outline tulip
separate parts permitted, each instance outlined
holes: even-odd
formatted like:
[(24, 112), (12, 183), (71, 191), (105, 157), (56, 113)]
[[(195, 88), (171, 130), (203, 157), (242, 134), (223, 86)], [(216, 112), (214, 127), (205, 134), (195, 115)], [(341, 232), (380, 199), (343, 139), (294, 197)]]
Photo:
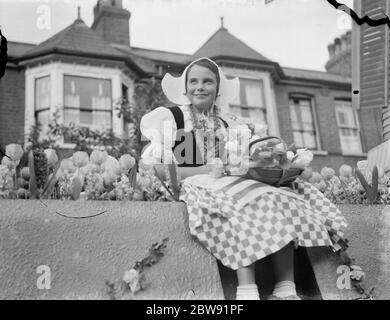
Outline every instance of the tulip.
[(311, 183), (318, 183), (323, 180), (323, 178), (321, 174), (317, 172), (313, 172), (312, 175), (311, 179), (310, 180)]
[(57, 164), (58, 160), (58, 157), (55, 150), (48, 148), (50, 149), (45, 149), (44, 152), (46, 154), (48, 167), (53, 167)]
[(292, 161), (295, 156), (294, 152), (290, 151), (287, 151), (286, 154), (287, 159), (290, 161)]
[(115, 174), (116, 175), (120, 175), (121, 173), (121, 168), (119, 163), (118, 160), (111, 156), (107, 156), (107, 158), (104, 164), (105, 171), (109, 171)]
[(363, 174), (367, 171), (368, 167), (368, 161), (366, 160), (361, 160), (363, 161), (358, 161), (356, 165), (358, 170), (362, 172)]
[(106, 161), (108, 155), (106, 151), (94, 150), (91, 154), (90, 156), (90, 160), (92, 163), (100, 166), (101, 165)]
[(133, 157), (129, 154), (123, 154), (119, 159), (119, 164), (122, 171), (122, 173), (126, 173), (135, 165), (135, 161), (134, 157)]
[(76, 168), (71, 158), (66, 158), (68, 159), (63, 159), (61, 162), (60, 168), (65, 172), (74, 173), (76, 170)]
[(320, 182), (314, 184), (315, 187), (322, 192), (324, 192), (325, 191), (327, 186), (325, 182), (326, 181), (321, 180)]
[(381, 179), (384, 177), (384, 169), (382, 167), (378, 166), (378, 178)]
[(340, 177), (343, 177), (348, 178), (352, 176), (352, 167), (348, 165), (344, 164), (339, 168), (339, 173)]
[(106, 188), (111, 187), (116, 180), (117, 179), (117, 175), (110, 171), (105, 171), (103, 174), (103, 181)]
[(30, 174), (29, 167), (24, 167), (20, 170), (22, 171), (20, 172), (23, 179), (28, 181), (30, 178)]
[(321, 174), (325, 180), (329, 180), (334, 176), (335, 172), (332, 168), (325, 167), (321, 170)]
[(89, 160), (89, 157), (87, 153), (83, 151), (76, 151), (71, 158), (73, 163), (76, 167), (80, 168), (88, 164)]
[(307, 181), (313, 176), (313, 172), (311, 167), (306, 167), (302, 173), (301, 172), (300, 178), (304, 180), (308, 180)]
[(81, 183), (82, 187), (84, 184), (85, 176), (80, 168), (77, 168), (71, 180), (76, 177), (77, 178), (78, 178)]
[(308, 166), (312, 161), (314, 156), (312, 152), (310, 150), (304, 149), (298, 149), (297, 152), (296, 158), (294, 159), (292, 163), (292, 167), (303, 168)]
[(5, 150), (5, 154), (14, 161), (19, 161), (22, 157), (24, 152), (22, 148), (19, 144), (11, 144), (7, 145)]
[(12, 160), (7, 157), (3, 157), (3, 160), (2, 158), (1, 164), (7, 167), (8, 169), (8, 170), (12, 171), (16, 168), (19, 163), (19, 160), (13, 161), (15, 160)]
[(83, 174), (86, 175), (90, 173), (98, 173), (102, 170), (101, 169), (100, 165), (94, 164), (96, 163), (89, 162), (87, 165), (81, 168), (80, 169)]

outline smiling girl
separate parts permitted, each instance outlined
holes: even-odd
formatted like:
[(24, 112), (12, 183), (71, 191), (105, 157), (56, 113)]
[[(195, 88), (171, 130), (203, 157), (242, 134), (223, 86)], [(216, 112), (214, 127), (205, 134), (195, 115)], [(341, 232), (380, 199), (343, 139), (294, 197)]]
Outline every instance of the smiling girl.
[(160, 175), (164, 176), (165, 165), (172, 162), (177, 165), (177, 171), (182, 180), (182, 188), (180, 197), (187, 205), (190, 232), (224, 265), (236, 271), (238, 279), (237, 299), (260, 299), (255, 279), (255, 262), (271, 254), (276, 282), (273, 293), (273, 298), (299, 300), (294, 284), (294, 247), (329, 246), (337, 250), (337, 241), (343, 238), (346, 222), (338, 209), (318, 190), (308, 183), (295, 183), (294, 188), (287, 190), (266, 185), (257, 181), (234, 176), (215, 177), (209, 174), (216, 170), (215, 159), (222, 157), (218, 132), (226, 132), (227, 128), (235, 125), (221, 114), (220, 107), (229, 104), (239, 93), (239, 79), (228, 80), (216, 63), (207, 58), (201, 58), (188, 65), (181, 77), (176, 78), (166, 73), (161, 85), (167, 98), (179, 106), (169, 108), (159, 107), (144, 116), (141, 121), (141, 131), (151, 142), (144, 150), (142, 156), (144, 163), (153, 164)]

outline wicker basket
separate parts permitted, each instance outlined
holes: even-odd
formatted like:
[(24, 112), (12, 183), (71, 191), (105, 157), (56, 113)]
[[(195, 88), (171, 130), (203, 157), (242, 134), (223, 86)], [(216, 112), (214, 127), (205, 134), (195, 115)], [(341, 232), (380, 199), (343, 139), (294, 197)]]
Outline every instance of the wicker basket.
[[(275, 168), (268, 168), (258, 167), (255, 162), (250, 162), (249, 169), (247, 173), (246, 177), (277, 187), (284, 186), (290, 186), (293, 181), (304, 171), (300, 168), (291, 168), (287, 169)], [(257, 143), (267, 140), (274, 139), (278, 139), (283, 145), (286, 151), (287, 147), (284, 141), (278, 137), (273, 136), (269, 136), (252, 141), (249, 145), (249, 152), (251, 147)]]

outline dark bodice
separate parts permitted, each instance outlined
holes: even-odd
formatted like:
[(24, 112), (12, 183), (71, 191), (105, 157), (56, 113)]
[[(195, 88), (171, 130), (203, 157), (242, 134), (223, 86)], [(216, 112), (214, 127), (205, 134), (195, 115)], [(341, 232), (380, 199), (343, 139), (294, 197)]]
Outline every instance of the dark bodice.
[[(174, 117), (176, 123), (177, 129), (176, 140), (173, 149), (172, 149), (175, 157), (178, 162), (178, 167), (198, 167), (204, 165), (201, 154), (196, 142), (195, 135), (193, 130), (189, 132), (184, 131), (184, 118), (182, 110), (178, 106), (168, 108), (172, 113)], [(227, 127), (227, 123), (221, 119), (225, 127)]]

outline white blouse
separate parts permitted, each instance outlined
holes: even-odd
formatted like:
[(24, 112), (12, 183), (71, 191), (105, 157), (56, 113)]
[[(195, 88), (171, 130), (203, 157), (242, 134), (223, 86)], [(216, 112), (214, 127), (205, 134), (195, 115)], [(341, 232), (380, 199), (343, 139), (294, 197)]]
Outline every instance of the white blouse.
[[(144, 163), (152, 165), (153, 164), (169, 163), (170, 161), (177, 162), (173, 155), (172, 149), (175, 143), (177, 127), (173, 114), (168, 108), (162, 107), (158, 107), (142, 117), (140, 124), (140, 130), (143, 136), (145, 136), (150, 142), (143, 151), (141, 158)], [(184, 131), (189, 132), (193, 130), (190, 111), (190, 105), (183, 105), (178, 107), (183, 111), (184, 125)], [(239, 124), (232, 119), (227, 115), (221, 115), (221, 118), (227, 122), (230, 128), (234, 127)], [(225, 126), (221, 126), (221, 130), (225, 130)]]

